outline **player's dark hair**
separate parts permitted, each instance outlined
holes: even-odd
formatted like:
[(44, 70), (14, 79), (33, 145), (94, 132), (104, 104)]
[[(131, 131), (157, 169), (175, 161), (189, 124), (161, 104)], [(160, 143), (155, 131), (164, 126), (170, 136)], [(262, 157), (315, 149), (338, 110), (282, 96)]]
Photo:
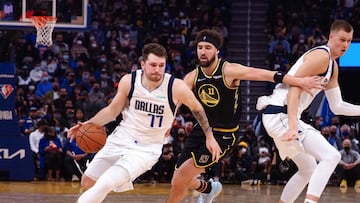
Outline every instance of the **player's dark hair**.
[(157, 43), (150, 43), (145, 45), (142, 51), (142, 60), (145, 61), (148, 59), (149, 54), (151, 54), (151, 53), (159, 57), (162, 57), (167, 58), (167, 52), (165, 48), (161, 45)]
[(197, 43), (202, 42), (208, 42), (212, 44), (218, 49), (220, 49), (223, 44), (223, 38), (219, 32), (215, 30), (205, 29), (197, 33), (195, 40)]

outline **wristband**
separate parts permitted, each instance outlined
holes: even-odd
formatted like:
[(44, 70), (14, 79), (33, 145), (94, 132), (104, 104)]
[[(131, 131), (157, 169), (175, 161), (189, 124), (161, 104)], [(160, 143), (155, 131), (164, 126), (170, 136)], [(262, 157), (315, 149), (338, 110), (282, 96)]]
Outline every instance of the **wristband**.
[(275, 83), (282, 83), (283, 81), (284, 76), (285, 78), (285, 73), (278, 71), (274, 74), (273, 80), (274, 78)]

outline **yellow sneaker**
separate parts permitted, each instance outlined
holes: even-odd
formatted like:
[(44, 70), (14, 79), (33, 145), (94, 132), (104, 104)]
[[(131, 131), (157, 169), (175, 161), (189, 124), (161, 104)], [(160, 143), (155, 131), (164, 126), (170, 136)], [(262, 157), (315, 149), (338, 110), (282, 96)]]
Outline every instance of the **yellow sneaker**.
[(357, 193), (360, 193), (360, 180), (357, 180), (355, 183), (354, 188)]
[(343, 178), (340, 184), (340, 188), (347, 188), (347, 181), (344, 179)]

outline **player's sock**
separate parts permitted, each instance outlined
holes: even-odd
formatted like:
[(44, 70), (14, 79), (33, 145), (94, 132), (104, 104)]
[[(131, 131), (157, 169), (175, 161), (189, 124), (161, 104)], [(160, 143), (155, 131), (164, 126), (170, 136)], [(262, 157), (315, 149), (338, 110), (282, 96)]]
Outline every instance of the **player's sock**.
[(211, 189), (211, 184), (208, 184), (210, 183), (203, 180), (200, 180), (200, 184), (199, 188), (195, 189), (199, 192), (204, 193), (210, 193)]
[(306, 198), (304, 202), (305, 203), (318, 203), (316, 201)]

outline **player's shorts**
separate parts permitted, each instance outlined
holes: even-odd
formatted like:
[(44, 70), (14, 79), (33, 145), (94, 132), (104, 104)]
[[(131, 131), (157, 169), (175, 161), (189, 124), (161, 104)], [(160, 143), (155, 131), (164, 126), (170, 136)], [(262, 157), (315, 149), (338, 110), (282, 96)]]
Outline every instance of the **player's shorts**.
[(268, 105), (263, 112), (262, 119), (264, 127), (269, 135), (272, 137), (279, 152), (281, 159), (292, 158), (299, 154), (299, 153), (304, 152), (304, 148), (302, 144), (304, 138), (307, 134), (316, 133), (320, 133), (316, 129), (300, 120), (298, 121), (299, 137), (298, 139), (290, 141), (285, 141), (281, 140), (281, 136), (287, 132), (288, 126), (288, 116), (286, 110), (286, 106), (284, 107)]
[[(199, 125), (195, 125), (189, 136), (186, 139), (184, 148), (180, 156), (176, 165), (176, 168), (179, 168), (181, 164), (190, 158), (192, 158), (194, 162), (196, 167), (201, 168), (206, 168), (212, 165), (217, 162), (212, 161), (212, 156), (206, 146), (206, 137), (204, 133)], [(230, 129), (223, 129), (213, 128), (214, 137), (222, 150), (220, 157), (225, 156), (231, 149), (231, 148), (235, 143), (237, 139), (238, 135), (238, 128)]]
[(157, 163), (158, 159), (161, 154), (162, 147), (162, 143), (142, 143), (132, 138), (129, 134), (125, 129), (118, 129), (121, 127), (117, 127), (117, 128), (107, 139), (105, 146), (96, 154), (94, 158), (90, 163), (88, 167), (84, 173), (93, 180), (97, 180), (108, 168), (116, 166), (117, 167), (122, 167), (128, 171), (129, 177), (124, 177), (122, 182), (118, 185), (122, 187), (116, 189), (117, 192), (120, 192), (133, 189), (132, 181), (145, 172), (149, 170)]

